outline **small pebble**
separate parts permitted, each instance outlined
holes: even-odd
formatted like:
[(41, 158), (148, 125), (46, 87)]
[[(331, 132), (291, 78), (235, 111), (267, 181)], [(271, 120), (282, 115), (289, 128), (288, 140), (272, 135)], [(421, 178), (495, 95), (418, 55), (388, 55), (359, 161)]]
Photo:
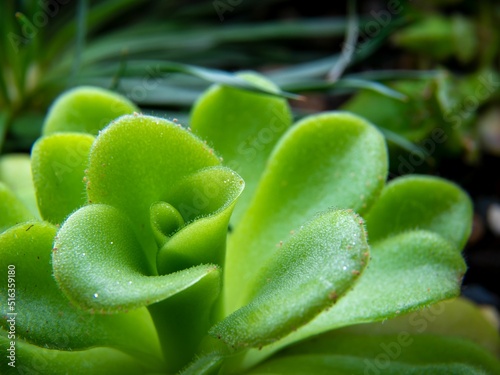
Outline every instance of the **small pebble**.
[(490, 229), (496, 236), (500, 236), (500, 204), (497, 203), (493, 203), (488, 207), (486, 216), (488, 225)]

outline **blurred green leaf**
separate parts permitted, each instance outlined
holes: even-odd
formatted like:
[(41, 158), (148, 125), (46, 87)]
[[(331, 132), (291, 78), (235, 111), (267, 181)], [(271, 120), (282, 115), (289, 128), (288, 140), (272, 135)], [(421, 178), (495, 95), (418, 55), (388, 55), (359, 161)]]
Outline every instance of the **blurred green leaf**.
[[(9, 114), (8, 112), (4, 110), (0, 110), (0, 152), (2, 151), (4, 143), (5, 136), (6, 136), (9, 118)], [(1, 77), (2, 75), (0, 73), (0, 81), (1, 81)], [(0, 100), (0, 105), (2, 104)], [(1, 82), (0, 83), (1, 86)]]
[(31, 167), (31, 161), (29, 155), (25, 154), (7, 154), (0, 157), (0, 182), (4, 182), (31, 213), (31, 217), (40, 218), (39, 214), (33, 181)]
[(473, 375), (479, 374), (484, 375), (498, 373), (500, 367), (494, 358), (476, 345), (467, 341), (436, 336), (403, 338), (403, 346), (399, 344), (401, 336), (393, 335), (382, 338), (365, 336), (355, 337), (340, 335), (332, 339), (320, 341), (312, 345), (310, 349), (316, 349), (315, 353), (308, 352), (301, 354), (283, 355), (263, 363), (244, 374), (287, 374), (298, 375), (314, 373), (319, 375), (342, 374), (360, 375), (367, 374), (381, 374), (396, 375), (405, 374), (418, 375), (422, 374)]
[[(442, 115), (438, 107), (434, 97), (435, 89), (435, 84), (433, 80), (414, 80), (400, 81), (390, 84), (391, 88), (407, 97), (405, 101), (395, 99), (391, 97), (377, 92), (365, 90), (361, 91), (344, 104), (342, 105), (342, 109), (348, 111), (353, 112), (367, 119), (380, 128), (388, 130), (401, 136), (410, 142), (417, 142), (425, 138), (436, 126), (442, 122)], [(409, 148), (406, 142), (401, 142), (397, 138), (392, 137), (397, 143), (405, 148)]]
[[(413, 335), (438, 335), (461, 338), (472, 341), (496, 356), (500, 355), (500, 338), (495, 328), (478, 305), (464, 298), (459, 298), (451, 300), (446, 300), (409, 314), (405, 314), (386, 321), (349, 326), (332, 333), (331, 336), (348, 334), (377, 336), (394, 335), (403, 332)], [(306, 348), (306, 343), (297, 345)]]
[[(67, 375), (69, 367), (72, 374), (79, 375), (86, 375), (90, 374), (101, 375), (107, 375), (118, 372), (124, 375), (134, 375), (151, 371), (150, 367), (129, 355), (115, 349), (103, 347), (99, 347), (78, 351), (68, 351), (48, 349), (28, 343), (21, 339), (16, 341), (16, 367), (9, 366), (7, 360), (0, 362), (0, 371), (6, 375), (17, 375), (22, 371), (25, 373), (39, 373), (39, 371), (50, 371), (50, 374), (57, 375)], [(0, 328), (0, 345), (5, 348), (9, 348), (10, 342), (4, 330)]]

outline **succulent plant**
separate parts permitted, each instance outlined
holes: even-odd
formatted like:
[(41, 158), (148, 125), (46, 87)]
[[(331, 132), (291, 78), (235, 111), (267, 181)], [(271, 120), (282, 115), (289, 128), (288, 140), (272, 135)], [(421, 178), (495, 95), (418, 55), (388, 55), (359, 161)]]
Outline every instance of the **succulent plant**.
[[(361, 117), (345, 112), (327, 112), (305, 118), (293, 125), (285, 99), (218, 85), (209, 89), (194, 106), (189, 129), (171, 120), (144, 115), (128, 100), (102, 89), (82, 87), (66, 92), (53, 104), (46, 118), (43, 136), (34, 144), (30, 162), (24, 160), (17, 169), (3, 174), (0, 194), (1, 344), (13, 358), (1, 362), (2, 373), (56, 374), (233, 373), (385, 373), (495, 373), (500, 367), (492, 352), (498, 352), (498, 334), (467, 301), (439, 302), (457, 297), (466, 267), (460, 252), (470, 233), (472, 210), (469, 198), (458, 186), (437, 177), (409, 176), (386, 182), (388, 166), (385, 140), (376, 128)], [(31, 212), (9, 184), (9, 177), (30, 165), (39, 213)], [(276, 88), (257, 74), (248, 73), (241, 76), (271, 91)], [(473, 322), (470, 327), (456, 322)]]

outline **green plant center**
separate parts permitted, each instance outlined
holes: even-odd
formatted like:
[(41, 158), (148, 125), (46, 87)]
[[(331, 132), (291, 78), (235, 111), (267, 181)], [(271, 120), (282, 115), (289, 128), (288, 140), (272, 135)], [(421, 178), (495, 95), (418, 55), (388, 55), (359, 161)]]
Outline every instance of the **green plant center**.
[(182, 227), (184, 226), (185, 222), (182, 216), (175, 207), (166, 202), (160, 201), (152, 204), (150, 210), (151, 223), (159, 246), (161, 246), (175, 233)]

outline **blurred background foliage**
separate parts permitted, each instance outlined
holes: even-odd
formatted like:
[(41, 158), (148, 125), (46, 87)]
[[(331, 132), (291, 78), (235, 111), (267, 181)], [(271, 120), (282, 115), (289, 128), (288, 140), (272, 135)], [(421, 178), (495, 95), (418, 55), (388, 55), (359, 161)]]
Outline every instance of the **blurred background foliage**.
[(437, 174), (455, 181), (467, 190), (474, 200), (476, 208), (475, 226), (465, 254), (469, 265), (464, 293), (481, 302), (499, 306), (500, 285), (497, 280), (500, 267), (500, 64), (500, 5), (497, 1), (447, 0), (378, 0), (338, 1), (330, 3), (276, 0), (145, 1), (125, 0), (7, 0), (0, 3), (0, 149), (2, 154), (29, 152), (34, 141), (39, 135), (46, 110), (55, 97), (65, 89), (78, 85), (96, 85), (121, 92), (149, 113), (188, 123), (188, 111), (201, 92), (214, 82), (255, 89), (231, 73), (243, 70), (256, 70), (267, 76), (284, 91), (271, 94), (290, 97), (295, 118), (320, 111), (342, 109), (355, 112), (371, 120), (385, 135), (390, 146), (391, 177), (408, 173)]

